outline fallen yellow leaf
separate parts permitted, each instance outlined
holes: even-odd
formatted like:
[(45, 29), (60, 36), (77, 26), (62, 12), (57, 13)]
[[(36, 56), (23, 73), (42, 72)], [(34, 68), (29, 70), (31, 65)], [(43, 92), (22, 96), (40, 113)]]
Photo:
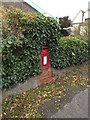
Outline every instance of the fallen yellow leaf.
[(22, 93), (25, 95), (26, 93), (27, 92)]

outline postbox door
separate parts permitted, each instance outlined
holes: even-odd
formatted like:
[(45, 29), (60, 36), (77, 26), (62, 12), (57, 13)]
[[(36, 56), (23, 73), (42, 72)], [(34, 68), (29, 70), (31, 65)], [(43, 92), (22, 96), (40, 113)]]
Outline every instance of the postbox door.
[(43, 48), (41, 52), (41, 68), (48, 68), (49, 66), (49, 61), (48, 48), (44, 47)]

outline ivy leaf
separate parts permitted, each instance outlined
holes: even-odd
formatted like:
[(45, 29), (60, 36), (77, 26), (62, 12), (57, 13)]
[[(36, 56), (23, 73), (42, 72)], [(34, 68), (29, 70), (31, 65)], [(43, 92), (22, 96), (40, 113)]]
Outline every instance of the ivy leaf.
[(8, 40), (8, 44), (12, 44), (12, 41), (10, 40)]
[(72, 55), (75, 56), (74, 52), (72, 52)]

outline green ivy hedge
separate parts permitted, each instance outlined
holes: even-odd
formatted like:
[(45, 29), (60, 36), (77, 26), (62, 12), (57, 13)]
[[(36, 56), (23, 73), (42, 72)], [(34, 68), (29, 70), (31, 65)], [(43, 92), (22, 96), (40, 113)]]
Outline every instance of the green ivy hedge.
[(29, 77), (36, 75), (40, 73), (41, 73), (41, 68), (40, 55), (43, 45), (46, 45), (51, 48), (50, 49), (54, 48), (55, 50), (59, 44), (60, 30), (60, 26), (54, 18), (48, 17), (46, 17), (40, 14), (33, 16), (28, 13), (24, 13), (20, 10), (19, 10), (12, 8), (11, 9), (13, 10), (4, 9), (5, 12), (4, 19), (3, 23), (6, 23), (5, 22), (6, 19), (7, 26), (4, 26), (4, 24), (3, 25), (3, 30), (2, 49), (2, 84), (3, 88), (8, 88), (13, 86), (20, 82), (23, 82), (29, 79)]
[(87, 59), (88, 61), (88, 43), (81, 40), (75, 37), (71, 37), (69, 38), (65, 37), (61, 37), (59, 41), (59, 48), (56, 49), (56, 52), (52, 53), (55, 54), (55, 58), (54, 56), (51, 61), (53, 67), (59, 69), (66, 68), (64, 67), (70, 66), (74, 64), (75, 65), (80, 64), (86, 61)]
[[(2, 63), (3, 67), (2, 65), (3, 71), (2, 78), (3, 82), (2, 83), (3, 87), (10, 87), (17, 84), (19, 82), (23, 82), (27, 80), (30, 76), (32, 76), (36, 75), (41, 72), (40, 65), (40, 47), (34, 43), (32, 39), (29, 39), (25, 41), (23, 46), (21, 47), (14, 47), (13, 42), (12, 45), (9, 41), (9, 43), (6, 43), (6, 47), (5, 45), (3, 49), (2, 59)], [(13, 40), (14, 40), (14, 38), (10, 39)]]

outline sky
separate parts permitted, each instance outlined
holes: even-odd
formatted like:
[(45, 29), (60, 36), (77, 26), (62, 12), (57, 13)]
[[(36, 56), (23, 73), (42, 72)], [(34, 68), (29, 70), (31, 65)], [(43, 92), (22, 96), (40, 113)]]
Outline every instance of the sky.
[[(58, 17), (69, 16), (69, 17), (72, 21), (73, 19), (78, 12), (80, 10), (84, 10), (85, 12), (88, 8), (88, 3), (90, 0), (31, 0), (33, 2), (48, 13), (55, 17)], [(29, 1), (30, 0), (25, 0), (25, 1)]]

